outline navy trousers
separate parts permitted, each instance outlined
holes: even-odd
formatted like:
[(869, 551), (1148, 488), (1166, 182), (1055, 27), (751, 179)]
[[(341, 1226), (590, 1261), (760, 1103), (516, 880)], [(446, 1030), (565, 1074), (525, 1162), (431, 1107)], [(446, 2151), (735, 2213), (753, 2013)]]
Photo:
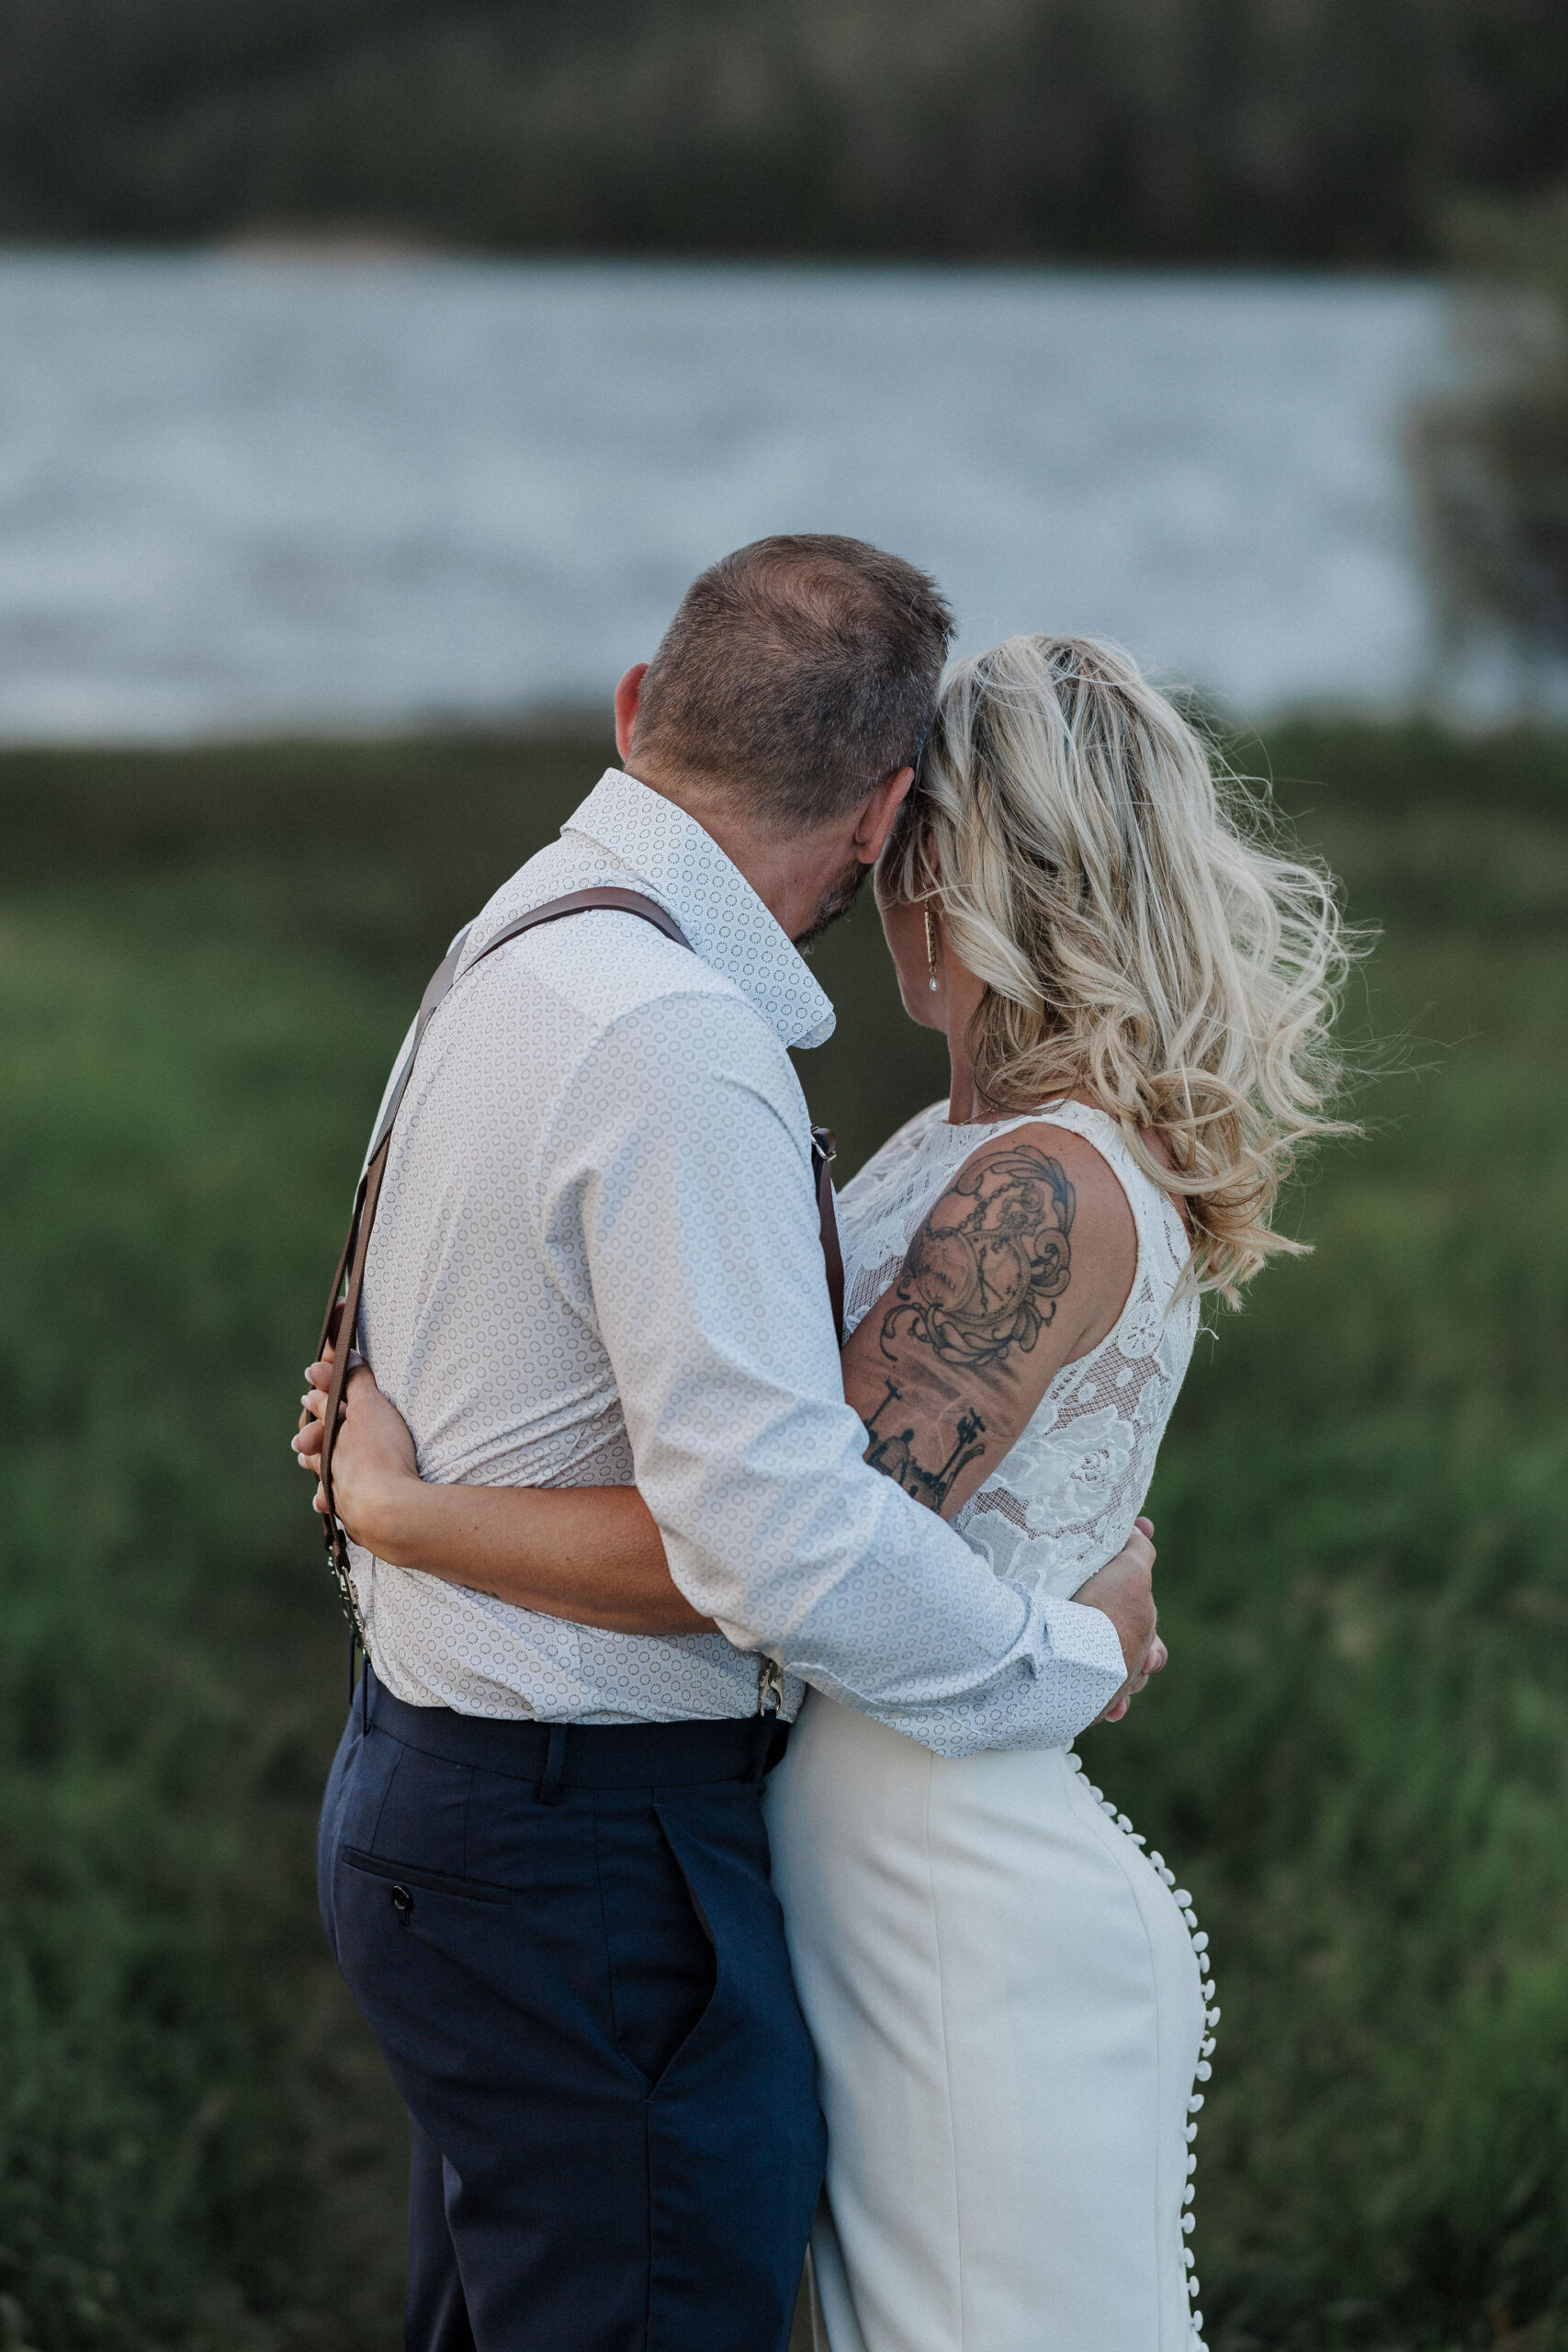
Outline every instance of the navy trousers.
[(784, 2352), (826, 2152), (812, 2053), (794, 1991), (760, 1806), (764, 1725), (752, 1722), (592, 1727), (492, 1722), (402, 1704), (367, 1670), (328, 1782), (319, 1850), (321, 1910), (330, 1945), (411, 2111), (413, 2138), (406, 2345), (415, 2352)]

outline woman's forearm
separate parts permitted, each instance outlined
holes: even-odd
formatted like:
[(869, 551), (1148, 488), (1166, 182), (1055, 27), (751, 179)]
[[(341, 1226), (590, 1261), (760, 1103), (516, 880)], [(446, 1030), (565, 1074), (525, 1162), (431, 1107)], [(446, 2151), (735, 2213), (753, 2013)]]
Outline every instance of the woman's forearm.
[(435, 1484), (402, 1479), (355, 1535), (382, 1560), (437, 1576), (536, 1611), (614, 1631), (647, 1634), (711, 1630), (711, 1623), (689, 1605), (671, 1579), (658, 1527), (635, 1487), (517, 1488)]

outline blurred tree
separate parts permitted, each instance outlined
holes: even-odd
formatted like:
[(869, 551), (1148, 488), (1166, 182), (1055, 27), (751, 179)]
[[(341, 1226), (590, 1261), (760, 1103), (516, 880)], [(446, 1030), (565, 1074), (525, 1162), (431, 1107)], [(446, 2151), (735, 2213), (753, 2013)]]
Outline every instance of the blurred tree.
[(1568, 11), (1551, 0), (0, 0), (0, 232), (17, 236), (181, 240), (265, 227), (353, 228), (502, 249), (1402, 264), (1436, 255), (1433, 223), (1458, 191), (1520, 192), (1568, 173)]
[(1419, 505), (1450, 633), (1461, 638), (1477, 626), (1501, 631), (1527, 656), (1568, 654), (1568, 187), (1528, 205), (1471, 204), (1455, 215), (1452, 243), (1469, 285), (1464, 312), (1475, 368), (1464, 389), (1421, 404), (1411, 419), (1410, 446)]

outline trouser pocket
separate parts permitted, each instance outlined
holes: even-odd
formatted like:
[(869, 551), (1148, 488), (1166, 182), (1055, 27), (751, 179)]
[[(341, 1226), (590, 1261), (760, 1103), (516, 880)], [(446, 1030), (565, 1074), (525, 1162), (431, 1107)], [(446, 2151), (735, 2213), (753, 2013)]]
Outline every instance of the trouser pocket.
[[(690, 2352), (694, 2345), (745, 2345), (748, 2352), (784, 2352), (824, 2164), (825, 2134), (816, 2095), (814, 2058), (794, 1990), (779, 1905), (769, 1883), (767, 1839), (753, 1786), (662, 1794), (654, 1809), (682, 1871), (694, 1914), (709, 1937), (715, 1973), (710, 1998), (668, 2062), (648, 2100), (652, 2267), (646, 2352)], [(744, 2336), (732, 2315), (750, 2314)]]
[(400, 1885), (411, 1900), (397, 1907), (412, 1909), (412, 1895), (414, 1889), (486, 1903), (506, 1904), (513, 1898), (508, 1888), (435, 1871), (392, 1858), (373, 1856), (347, 1845), (341, 1849), (344, 1867), (392, 1885), (394, 1892)]
[(645, 1795), (602, 1792), (595, 1796), (593, 1837), (602, 1902), (615, 2044), (651, 2091), (705, 2017), (714, 1998), (717, 1969), (712, 1935), (660, 1817)]

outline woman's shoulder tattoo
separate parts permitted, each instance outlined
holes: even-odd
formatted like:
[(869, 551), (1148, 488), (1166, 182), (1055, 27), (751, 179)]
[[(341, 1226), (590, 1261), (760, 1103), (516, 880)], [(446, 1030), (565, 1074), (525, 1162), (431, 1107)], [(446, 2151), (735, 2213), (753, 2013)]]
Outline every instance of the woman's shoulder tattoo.
[(900, 1278), (879, 1335), (881, 1351), (892, 1362), (898, 1340), (913, 1340), (952, 1367), (999, 1371), (1015, 1352), (1028, 1353), (1054, 1317), (1071, 1274), (1070, 1238), (1076, 1208), (1075, 1192), (1060, 1161), (1033, 1144), (1020, 1143), (988, 1154), (962, 1171), (922, 1220), (908, 1247)]

